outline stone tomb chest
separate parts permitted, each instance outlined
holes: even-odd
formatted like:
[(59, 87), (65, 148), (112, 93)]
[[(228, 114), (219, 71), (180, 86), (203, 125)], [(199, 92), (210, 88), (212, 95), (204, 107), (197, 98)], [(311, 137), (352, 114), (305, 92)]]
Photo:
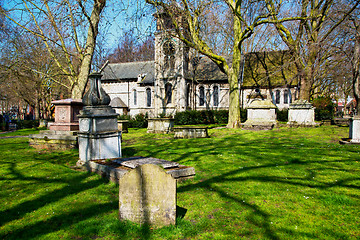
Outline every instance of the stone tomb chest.
[(170, 132), (174, 126), (174, 119), (170, 118), (149, 118), (148, 121), (147, 133), (164, 133), (166, 134)]
[(78, 141), (77, 132), (79, 129), (79, 120), (77, 116), (79, 112), (83, 107), (83, 104), (81, 100), (71, 99), (66, 99), (64, 100), (57, 100), (52, 102), (55, 106), (55, 123), (49, 123), (49, 129), (51, 130), (42, 131), (38, 134), (33, 134), (29, 136), (29, 142), (32, 147), (39, 149), (62, 149), (60, 150), (76, 148), (78, 145)]
[(258, 100), (256, 99), (251, 102), (247, 109), (247, 121), (243, 124), (243, 129), (250, 130), (269, 130), (273, 128), (276, 124), (276, 109), (277, 107), (269, 100)]
[(175, 134), (174, 133), (174, 138), (207, 138), (209, 137), (208, 133), (208, 129), (207, 127), (189, 126), (184, 126), (180, 127), (174, 127), (173, 130)]
[(312, 105), (312, 104), (305, 100), (295, 100), (289, 107), (288, 120), (288, 124), (291, 126), (297, 126), (312, 127), (317, 125), (315, 122), (315, 109)]
[(64, 100), (60, 100), (52, 101), (52, 105), (53, 103), (55, 107), (55, 122), (53, 123), (49, 123), (49, 129), (55, 131), (78, 131), (79, 129), (79, 120), (77, 116), (82, 108), (83, 108), (83, 105), (82, 100), (70, 99), (66, 99)]

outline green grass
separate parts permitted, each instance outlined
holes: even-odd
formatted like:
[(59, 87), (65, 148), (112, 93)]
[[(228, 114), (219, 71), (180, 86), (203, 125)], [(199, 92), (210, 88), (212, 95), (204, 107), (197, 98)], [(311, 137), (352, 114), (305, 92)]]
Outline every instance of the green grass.
[(269, 131), (251, 131), (220, 129), (209, 129), (209, 139), (172, 139), (173, 135), (155, 134), (147, 134), (145, 129), (129, 129), (129, 133), (123, 135), (123, 156), (150, 156), (178, 162), (195, 167), (196, 171), (195, 178), (179, 184), (177, 190), (177, 203), (180, 215), (185, 213), (184, 218), (178, 218), (175, 226), (154, 229), (118, 220), (118, 192), (117, 185), (110, 183), (96, 175), (77, 171), (70, 168), (77, 161), (78, 151), (54, 152), (39, 151), (29, 147), (27, 138), (16, 138), (0, 139), (0, 199), (0, 239), (183, 239), (360, 239), (360, 233), (360, 146), (354, 145), (346, 146), (337, 144), (339, 139), (348, 135), (348, 128), (326, 126), (317, 128), (282, 128)]

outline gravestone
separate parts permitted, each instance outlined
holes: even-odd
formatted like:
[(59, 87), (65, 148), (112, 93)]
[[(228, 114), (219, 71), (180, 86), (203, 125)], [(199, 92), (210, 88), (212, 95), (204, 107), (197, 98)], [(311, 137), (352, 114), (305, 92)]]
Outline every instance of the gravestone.
[(297, 100), (290, 104), (288, 114), (288, 125), (298, 127), (296, 126), (311, 127), (319, 125), (315, 123), (315, 108), (306, 100)]
[(39, 149), (58, 149), (63, 150), (76, 148), (78, 145), (77, 131), (79, 130), (79, 120), (77, 116), (83, 105), (81, 100), (71, 99), (66, 99), (62, 100), (51, 101), (55, 106), (55, 123), (48, 123), (49, 130), (43, 130), (38, 134), (33, 134), (29, 136), (29, 142), (32, 147)]
[(118, 131), (117, 116), (119, 115), (109, 106), (110, 98), (102, 88), (100, 79), (102, 75), (98, 73), (93, 73), (89, 75), (90, 87), (88, 92), (84, 96), (82, 101), (84, 105), (84, 107), (79, 116), (79, 131), (78, 135), (79, 141), (79, 160), (76, 165), (80, 166), (87, 165), (90, 160), (118, 158), (121, 157), (121, 131)]
[(148, 121), (147, 133), (164, 133), (166, 134), (172, 131), (172, 129), (174, 126), (174, 119), (170, 118), (149, 118)]
[(276, 111), (275, 111), (277, 107), (269, 100), (260, 100), (256, 99), (251, 102), (247, 109), (247, 120), (246, 122), (242, 124), (242, 128), (246, 130), (270, 130), (277, 124), (276, 119)]
[(153, 164), (139, 164), (136, 168), (131, 170), (119, 179), (119, 214), (120, 220), (129, 220), (133, 222), (141, 224), (146, 223), (153, 226), (159, 226), (174, 225), (176, 220), (176, 181), (170, 174), (166, 173), (164, 169), (157, 165)]

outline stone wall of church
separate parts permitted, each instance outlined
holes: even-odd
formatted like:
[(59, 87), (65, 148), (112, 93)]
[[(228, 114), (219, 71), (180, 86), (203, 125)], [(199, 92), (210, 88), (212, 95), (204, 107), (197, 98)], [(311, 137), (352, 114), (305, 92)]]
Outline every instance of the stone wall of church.
[(229, 88), (228, 84), (210, 83), (206, 83), (208, 84), (200, 84), (196, 86), (196, 101), (195, 99), (196, 110), (219, 110), (228, 109), (229, 103)]
[[(154, 86), (143, 86), (133, 81), (129, 82), (107, 83), (102, 84), (103, 89), (108, 93), (111, 99), (118, 97), (130, 108), (129, 115), (134, 116), (141, 113), (144, 114), (148, 113), (148, 117), (155, 117), (154, 108)], [(150, 89), (151, 92), (150, 107), (148, 105), (148, 101), (147, 97), (148, 97), (147, 89)], [(122, 112), (118, 108), (117, 113), (122, 114)]]

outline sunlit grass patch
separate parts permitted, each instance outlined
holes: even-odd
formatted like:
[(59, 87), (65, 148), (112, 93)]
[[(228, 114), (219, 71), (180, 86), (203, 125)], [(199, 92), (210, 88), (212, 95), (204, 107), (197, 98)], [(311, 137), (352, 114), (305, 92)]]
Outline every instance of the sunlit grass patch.
[[(150, 156), (177, 162), (195, 167), (196, 175), (193, 179), (178, 184), (177, 193), (177, 204), (184, 217), (178, 218), (176, 225), (158, 229), (118, 220), (118, 186), (103, 179), (97, 175), (74, 170), (69, 166), (74, 166), (78, 157), (78, 150), (66, 151), (39, 151), (29, 147), (27, 138), (14, 138), (0, 139), (0, 197), (2, 201), (0, 208), (0, 238), (5, 239), (139, 239), (333, 239), (360, 239), (360, 222), (358, 206), (360, 205), (360, 146), (353, 145), (347, 146), (339, 145), (337, 140), (348, 135), (348, 128), (328, 126), (316, 128), (291, 128), (283, 127), (269, 131), (244, 131), (240, 129), (209, 129), (210, 138), (202, 139), (174, 139), (172, 134), (147, 134), (145, 129), (129, 129), (129, 134), (124, 134), (122, 148), (124, 156)], [(28, 131), (17, 133), (27, 135)]]

